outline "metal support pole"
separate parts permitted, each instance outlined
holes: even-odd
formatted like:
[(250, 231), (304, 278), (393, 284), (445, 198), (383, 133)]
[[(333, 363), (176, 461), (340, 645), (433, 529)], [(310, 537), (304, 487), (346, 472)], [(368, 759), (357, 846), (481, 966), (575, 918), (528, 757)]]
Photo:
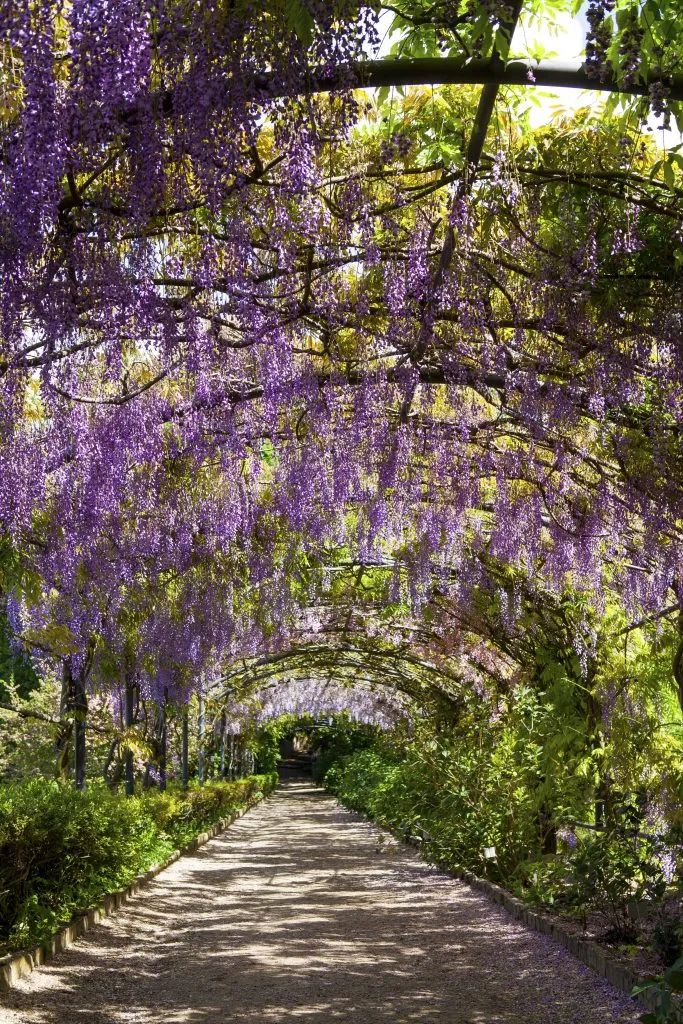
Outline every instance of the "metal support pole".
[(205, 727), (203, 681), (200, 680), (198, 696), (198, 777), (199, 785), (203, 785), (205, 778), (205, 753), (204, 749)]
[(181, 773), (182, 787), (187, 789), (189, 782), (189, 772), (188, 749), (189, 744), (188, 725), (188, 707), (185, 703), (182, 710), (181, 731)]
[(221, 715), (220, 726), (220, 780), (224, 782), (226, 775), (226, 728), (227, 724), (225, 711), (223, 711)]
[(162, 701), (158, 707), (157, 718), (159, 760), (158, 764), (159, 772), (159, 780), (158, 785), (160, 791), (165, 791), (167, 782), (167, 689), (165, 686)]
[(74, 785), (77, 790), (84, 791), (86, 784), (86, 724), (88, 705), (83, 675), (79, 672), (71, 681), (73, 700), (72, 706), (74, 719)]
[[(124, 723), (127, 730), (131, 729), (134, 723), (135, 685), (131, 678), (127, 675), (126, 680), (124, 706)], [(124, 754), (125, 776), (125, 790), (126, 796), (132, 796), (134, 793), (134, 766), (133, 753), (131, 749), (127, 747)]]

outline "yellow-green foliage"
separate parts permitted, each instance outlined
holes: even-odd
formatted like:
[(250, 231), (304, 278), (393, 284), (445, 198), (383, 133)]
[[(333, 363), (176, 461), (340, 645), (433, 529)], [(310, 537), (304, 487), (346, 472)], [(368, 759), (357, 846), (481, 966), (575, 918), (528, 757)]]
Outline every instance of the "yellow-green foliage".
[(105, 895), (129, 884), (136, 875), (161, 861), (220, 818), (263, 797), (273, 789), (278, 778), (271, 774), (230, 782), (216, 783), (183, 791), (175, 788), (163, 793), (154, 791), (128, 799), (95, 785), (82, 794), (64, 785), (39, 779), (0, 787), (0, 953), (42, 941), (77, 911), (95, 903)]
[(209, 826), (221, 817), (227, 817), (237, 809), (245, 806), (273, 790), (277, 776), (270, 774), (249, 777), (231, 782), (219, 782), (186, 790), (172, 789), (165, 792), (150, 790), (140, 798), (143, 809), (153, 822), (157, 833), (161, 838), (170, 840), (174, 846), (183, 845), (204, 828)]

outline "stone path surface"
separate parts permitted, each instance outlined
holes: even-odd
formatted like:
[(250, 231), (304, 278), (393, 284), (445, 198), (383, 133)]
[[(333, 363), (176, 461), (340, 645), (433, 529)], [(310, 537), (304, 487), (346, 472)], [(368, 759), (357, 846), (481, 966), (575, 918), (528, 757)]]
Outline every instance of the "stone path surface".
[(461, 1024), (599, 1024), (636, 1021), (639, 1016), (632, 1003), (547, 937), (529, 931), (478, 892), (422, 863), (412, 851), (392, 841), (305, 781), (290, 781), (221, 836), (171, 866), (119, 913), (92, 931), (67, 952), (23, 981), (0, 1005), (1, 1024), (224, 1024), (235, 1021), (256, 1024), (274, 1022), (368, 1024), (418, 1022)]

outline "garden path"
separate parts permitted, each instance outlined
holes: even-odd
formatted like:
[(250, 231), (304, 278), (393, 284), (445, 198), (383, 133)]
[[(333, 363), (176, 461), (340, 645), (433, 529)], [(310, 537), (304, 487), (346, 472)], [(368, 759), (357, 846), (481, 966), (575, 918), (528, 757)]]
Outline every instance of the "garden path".
[(603, 1024), (638, 1020), (633, 1004), (551, 940), (526, 929), (476, 891), (424, 864), (413, 851), (395, 842), (305, 781), (292, 780), (216, 839), (168, 868), (121, 912), (92, 931), (67, 952), (33, 974), (5, 998), (0, 1013), (1, 1024), (256, 1024), (272, 1022), (372, 1024), (414, 1022), (430, 1024)]

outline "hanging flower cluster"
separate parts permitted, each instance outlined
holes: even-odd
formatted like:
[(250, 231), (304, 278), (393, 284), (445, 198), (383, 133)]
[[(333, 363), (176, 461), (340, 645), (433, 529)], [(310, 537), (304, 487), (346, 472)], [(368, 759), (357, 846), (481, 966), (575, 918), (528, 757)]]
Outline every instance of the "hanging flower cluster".
[[(152, 687), (189, 687), (204, 666), (283, 647), (304, 610), (325, 597), (335, 552), (350, 552), (354, 565), (386, 568), (386, 601), (417, 617), (437, 591), (462, 604), (490, 583), (492, 563), (541, 582), (555, 595), (572, 586), (599, 600), (607, 579), (633, 608), (658, 609), (680, 573), (682, 497), (678, 445), (683, 419), (679, 212), (633, 179), (592, 190), (586, 168), (621, 126), (589, 131), (574, 167), (552, 170), (523, 149), (485, 162), (472, 188), (443, 168), (410, 167), (409, 126), (382, 146), (380, 118), (349, 93), (323, 99), (300, 95), (309, 70), (347, 65), (374, 43), (373, 20), (351, 5), (313, 11), (308, 39), (286, 22), (192, 2), (151, 6), (141, 0), (75, 0), (66, 16), (59, 4), (5, 5), (0, 9), (0, 34), (22, 87), (3, 112), (0, 175), (0, 528), (23, 553), (30, 580), (22, 611), (28, 640), (87, 663), (91, 649), (121, 658), (134, 648), (137, 673)], [(519, 612), (518, 592), (500, 588), (501, 620), (511, 626)], [(595, 6), (595, 46), (607, 7)], [(386, 170), (387, 144), (398, 167)]]
[(359, 723), (375, 725), (382, 729), (389, 729), (408, 719), (407, 705), (399, 697), (365, 686), (345, 686), (336, 682), (297, 679), (289, 680), (264, 689), (253, 694), (258, 707), (254, 720), (257, 724), (262, 724), (286, 714), (301, 717), (309, 717), (320, 720), (345, 713), (351, 720)]

